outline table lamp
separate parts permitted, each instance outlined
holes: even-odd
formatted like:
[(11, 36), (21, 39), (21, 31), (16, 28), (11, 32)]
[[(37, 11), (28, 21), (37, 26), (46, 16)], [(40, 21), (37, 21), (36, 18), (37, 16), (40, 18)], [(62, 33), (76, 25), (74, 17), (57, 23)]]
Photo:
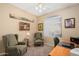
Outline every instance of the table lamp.
[(29, 39), (30, 35), (30, 33), (28, 32), (25, 34), (27, 35), (27, 39)]

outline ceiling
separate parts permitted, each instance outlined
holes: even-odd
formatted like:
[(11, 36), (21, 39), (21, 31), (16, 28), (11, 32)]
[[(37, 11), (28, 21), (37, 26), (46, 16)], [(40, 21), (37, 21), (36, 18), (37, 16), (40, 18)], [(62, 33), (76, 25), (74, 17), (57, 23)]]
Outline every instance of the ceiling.
[(41, 11), (43, 12), (40, 12), (34, 8), (36, 7), (38, 3), (13, 3), (11, 4), (26, 11), (33, 14), (34, 15), (38, 16), (51, 12), (53, 12), (60, 9), (72, 6), (76, 4), (77, 3), (42, 3), (43, 8), (45, 8), (45, 9)]

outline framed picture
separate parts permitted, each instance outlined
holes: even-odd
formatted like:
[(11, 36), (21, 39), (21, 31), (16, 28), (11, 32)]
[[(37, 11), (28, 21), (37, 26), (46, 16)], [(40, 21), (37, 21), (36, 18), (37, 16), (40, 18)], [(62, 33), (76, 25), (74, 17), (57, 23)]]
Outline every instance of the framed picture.
[(39, 23), (38, 26), (38, 31), (43, 31), (43, 23)]
[(19, 30), (24, 31), (25, 30), (29, 31), (30, 29), (30, 24), (29, 23), (21, 22), (19, 24)]
[(75, 28), (75, 18), (68, 18), (70, 19), (65, 19), (65, 28)]

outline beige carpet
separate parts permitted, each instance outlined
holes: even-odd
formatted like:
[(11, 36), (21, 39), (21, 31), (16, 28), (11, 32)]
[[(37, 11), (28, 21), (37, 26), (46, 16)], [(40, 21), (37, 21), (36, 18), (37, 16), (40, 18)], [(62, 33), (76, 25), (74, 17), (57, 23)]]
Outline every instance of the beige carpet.
[(26, 56), (48, 56), (48, 53), (51, 51), (52, 47), (48, 46), (41, 46), (37, 47), (28, 47), (27, 52), (23, 55)]

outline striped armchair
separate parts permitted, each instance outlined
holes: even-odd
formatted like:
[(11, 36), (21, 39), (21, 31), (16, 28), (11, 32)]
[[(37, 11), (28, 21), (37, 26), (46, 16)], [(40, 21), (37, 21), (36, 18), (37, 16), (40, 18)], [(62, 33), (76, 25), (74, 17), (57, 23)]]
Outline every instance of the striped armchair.
[(8, 34), (3, 36), (3, 41), (5, 49), (5, 53), (8, 53), (9, 57), (10, 56), (22, 55), (26, 52), (27, 48), (26, 44), (25, 44), (22, 42), (19, 43), (17, 39), (16, 38), (15, 34)]

